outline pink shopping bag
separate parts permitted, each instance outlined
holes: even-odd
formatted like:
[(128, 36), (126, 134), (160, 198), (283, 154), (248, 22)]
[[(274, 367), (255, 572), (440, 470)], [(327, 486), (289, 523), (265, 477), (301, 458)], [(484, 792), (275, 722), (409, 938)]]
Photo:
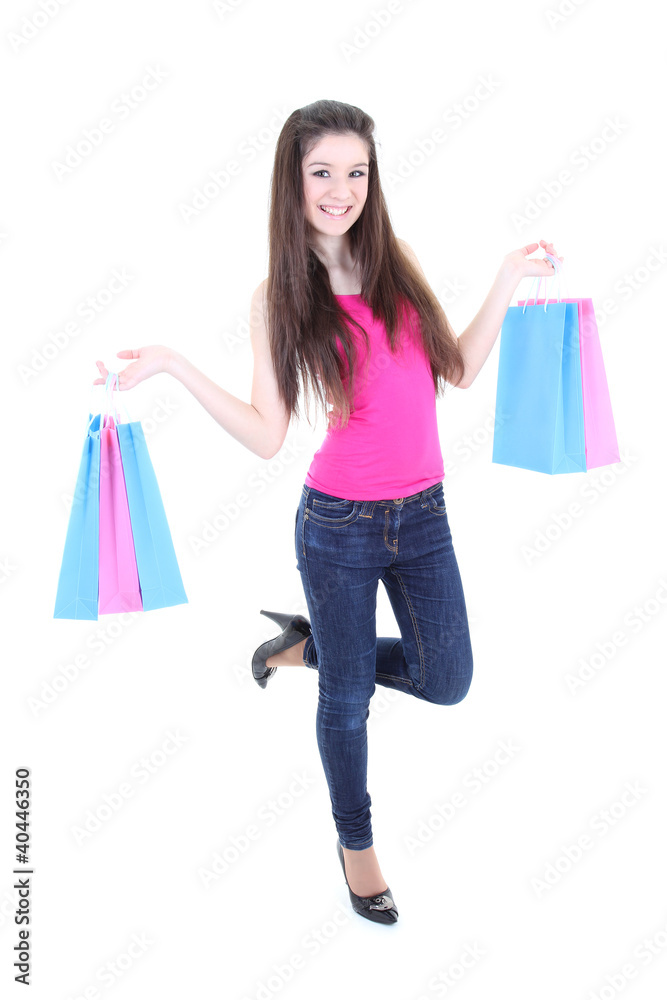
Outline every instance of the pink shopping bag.
[[(556, 302), (577, 303), (578, 307), (579, 334), (585, 441), (586, 468), (590, 469), (618, 462), (620, 457), (610, 397), (592, 298), (560, 298), (547, 300), (547, 304)], [(544, 304), (545, 299), (539, 299), (536, 304)]]
[(620, 457), (608, 386), (592, 298), (577, 299), (579, 311), (580, 344), (586, 449), (586, 458), (587, 468), (595, 468), (620, 461)]
[(143, 610), (127, 496), (117, 429), (113, 417), (109, 415), (100, 433), (99, 549), (99, 585), (98, 614)]

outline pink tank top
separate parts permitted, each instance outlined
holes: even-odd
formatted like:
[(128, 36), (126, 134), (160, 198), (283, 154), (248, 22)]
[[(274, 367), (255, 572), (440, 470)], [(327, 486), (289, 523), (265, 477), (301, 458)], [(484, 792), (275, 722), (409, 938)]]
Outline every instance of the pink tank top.
[[(401, 330), (401, 340), (396, 353), (392, 352), (384, 323), (376, 318), (360, 294), (335, 296), (368, 333), (370, 354), (368, 372), (365, 367), (367, 357), (364, 336), (350, 324), (358, 355), (355, 376), (357, 389), (348, 425), (341, 428), (329, 427), (323, 443), (314, 455), (305, 478), (306, 485), (336, 497), (362, 500), (391, 499), (409, 496), (444, 479), (444, 467), (438, 432), (435, 390), (428, 357), (419, 338), (419, 315), (410, 304), (409, 313), (417, 326), (416, 333), (412, 325)], [(338, 349), (345, 366), (345, 355), (339, 342)], [(347, 371), (343, 380), (347, 386)]]

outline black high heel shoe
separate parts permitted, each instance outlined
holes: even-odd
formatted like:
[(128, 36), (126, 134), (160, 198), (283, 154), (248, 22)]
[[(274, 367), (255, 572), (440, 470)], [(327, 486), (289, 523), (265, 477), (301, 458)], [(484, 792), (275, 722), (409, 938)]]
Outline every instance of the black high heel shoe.
[(337, 851), (342, 866), (352, 905), (355, 912), (373, 921), (385, 923), (395, 923), (398, 918), (398, 911), (388, 886), (383, 894), (371, 897), (362, 897), (355, 894), (349, 886), (346, 875), (343, 849), (338, 838), (337, 843)]
[(306, 618), (300, 614), (276, 613), (261, 610), (260, 613), (272, 619), (282, 628), (282, 632), (276, 637), (265, 642), (258, 647), (253, 655), (252, 662), (253, 677), (261, 687), (265, 688), (269, 677), (271, 677), (277, 668), (267, 666), (266, 662), (268, 658), (277, 653), (295, 645), (311, 634), (310, 624)]

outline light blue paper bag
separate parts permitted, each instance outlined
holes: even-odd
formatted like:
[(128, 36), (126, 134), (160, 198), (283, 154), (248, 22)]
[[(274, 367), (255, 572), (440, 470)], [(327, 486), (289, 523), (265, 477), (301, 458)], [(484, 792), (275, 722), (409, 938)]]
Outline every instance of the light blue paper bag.
[(71, 508), (55, 603), (54, 618), (98, 620), (99, 524), (100, 436), (100, 414), (89, 414), (87, 433), (83, 448), (78, 477)]
[(181, 604), (188, 603), (183, 584), (159, 488), (140, 421), (117, 423), (118, 438), (121, 452), (143, 607), (145, 611)]
[(501, 329), (492, 462), (552, 474), (586, 471), (586, 462), (578, 313), (577, 302), (556, 302), (528, 305), (530, 294), (522, 306), (509, 306)]

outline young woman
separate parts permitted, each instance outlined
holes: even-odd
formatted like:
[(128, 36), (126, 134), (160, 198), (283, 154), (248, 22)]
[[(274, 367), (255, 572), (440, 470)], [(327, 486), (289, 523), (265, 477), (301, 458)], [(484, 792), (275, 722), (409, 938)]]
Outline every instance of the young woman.
[[(119, 390), (128, 389), (157, 372), (168, 372), (179, 380), (226, 431), (261, 458), (271, 459), (283, 445), (291, 418), (299, 416), (299, 390), (311, 391), (323, 407), (329, 405), (326, 439), (313, 457), (303, 485), (295, 519), (295, 551), (310, 615), (260, 611), (277, 621), (282, 633), (258, 647), (251, 662), (254, 677), (263, 688), (279, 666), (304, 665), (318, 670), (317, 739), (338, 835), (336, 846), (354, 910), (368, 919), (393, 924), (399, 914), (374, 852), (367, 775), (366, 723), (376, 683), (439, 705), (454, 705), (465, 697), (471, 681), (473, 661), (464, 596), (447, 517), (435, 403), (445, 384), (469, 388), (489, 355), (516, 287), (522, 277), (554, 274), (551, 260), (527, 257), (539, 248), (536, 242), (507, 254), (477, 315), (457, 339), (411, 248), (394, 235), (378, 174), (373, 119), (357, 107), (323, 99), (291, 113), (277, 141), (272, 179), (269, 227), (269, 274), (252, 295), (250, 328), (254, 365), (250, 404), (215, 384), (178, 352), (159, 345), (120, 351), (117, 357), (136, 359), (119, 374)], [(402, 637), (375, 636), (376, 589), (383, 581)], [(99, 384), (105, 381), (108, 370), (98, 360)], [(552, 244), (539, 243), (556, 260)]]

